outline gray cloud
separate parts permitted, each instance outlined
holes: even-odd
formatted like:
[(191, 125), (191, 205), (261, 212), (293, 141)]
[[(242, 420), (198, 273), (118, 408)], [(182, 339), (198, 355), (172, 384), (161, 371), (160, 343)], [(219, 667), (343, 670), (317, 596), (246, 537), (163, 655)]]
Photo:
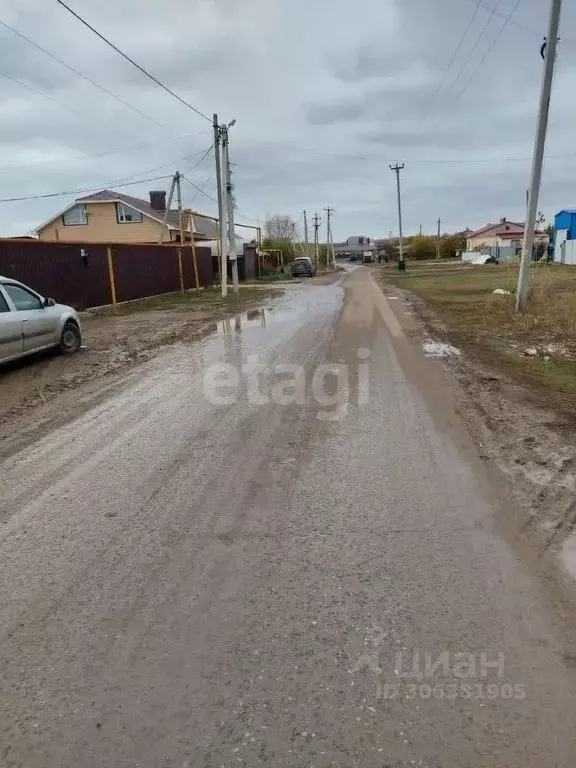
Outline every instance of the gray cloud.
[[(215, 110), (226, 120), (236, 118), (231, 148), (239, 210), (255, 219), (278, 210), (298, 217), (303, 207), (312, 212), (334, 204), (336, 237), (362, 233), (377, 236), (396, 228), (394, 180), (387, 163), (397, 158), (406, 162), (403, 180), (406, 227), (431, 226), (440, 214), (448, 229), (479, 225), (502, 216), (522, 218), (530, 161), (507, 162), (531, 154), (541, 72), (538, 48), (546, 26), (547, 2), (524, 0), (513, 17), (523, 28), (509, 24), (495, 42), (505, 20), (495, 15), (472, 56), (471, 51), (490, 14), (481, 8), (449, 74), (444, 73), (476, 5), (470, 0), (359, 0), (352, 9), (348, 0), (312, 3), (306, 0), (220, 0), (103, 3), (75, 0), (74, 7), (123, 49), (210, 117)], [(0, 76), (0, 198), (15, 197), (98, 185), (168, 163), (160, 176), (177, 170), (177, 159), (209, 147), (210, 125), (155, 86), (55, 4), (35, 0), (5, 1), (0, 18), (157, 121), (160, 126), (111, 98), (0, 26), (0, 71), (57, 100), (52, 101)], [(576, 8), (566, 5), (547, 153), (571, 154), (576, 105), (569, 97), (576, 68), (576, 42), (569, 37), (576, 20)], [(0, 232), (21, 234), (63, 207), (72, 197), (1, 204)], [(541, 206), (547, 214), (576, 202), (572, 189), (576, 157), (546, 163)], [(213, 168), (207, 159), (190, 177), (214, 195)], [(215, 204), (186, 186), (187, 199), (210, 214)], [(145, 196), (150, 185), (144, 182), (125, 190)], [(498, 11), (507, 16), (516, 0), (502, 0)]]

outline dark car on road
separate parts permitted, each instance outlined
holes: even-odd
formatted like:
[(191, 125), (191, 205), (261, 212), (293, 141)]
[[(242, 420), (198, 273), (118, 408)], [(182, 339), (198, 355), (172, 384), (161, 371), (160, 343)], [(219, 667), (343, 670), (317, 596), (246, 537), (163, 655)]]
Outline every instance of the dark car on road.
[(313, 277), (316, 273), (316, 266), (310, 258), (306, 257), (298, 257), (292, 263), (291, 272), (293, 277), (304, 276), (308, 276)]

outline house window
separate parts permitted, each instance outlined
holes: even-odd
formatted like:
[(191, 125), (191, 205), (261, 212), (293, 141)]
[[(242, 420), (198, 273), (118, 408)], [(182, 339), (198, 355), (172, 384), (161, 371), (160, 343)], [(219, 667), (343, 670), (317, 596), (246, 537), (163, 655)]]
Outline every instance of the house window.
[(364, 238), (363, 237), (359, 237), (358, 241), (361, 246), (364, 242)]
[(62, 217), (64, 226), (83, 225), (87, 225), (87, 218), (85, 205), (81, 204), (77, 204), (64, 213)]
[(142, 213), (122, 203), (116, 203), (117, 219), (118, 223), (137, 223), (142, 222)]

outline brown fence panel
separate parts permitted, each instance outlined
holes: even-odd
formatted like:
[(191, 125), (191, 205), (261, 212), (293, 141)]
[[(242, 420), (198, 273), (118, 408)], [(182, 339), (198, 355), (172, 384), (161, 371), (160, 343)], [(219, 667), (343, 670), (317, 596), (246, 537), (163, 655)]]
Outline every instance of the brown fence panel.
[[(46, 297), (50, 297), (61, 303), (69, 304), (80, 310), (110, 304), (112, 300), (110, 286), (106, 244), (48, 242), (32, 240), (0, 240), (0, 274), (22, 281)], [(178, 246), (112, 244), (111, 249), (117, 302), (121, 302), (181, 290), (178, 260)], [(198, 247), (196, 251), (200, 286), (210, 286), (215, 282), (210, 248)], [(181, 249), (183, 282), (186, 289), (196, 287), (192, 248), (186, 245)]]
[(206, 247), (196, 247), (196, 254), (198, 267), (198, 271), (200, 287), (208, 287), (212, 286), (215, 280), (215, 272), (214, 270), (211, 249)]
[(71, 245), (34, 240), (0, 240), (0, 275), (13, 278), (25, 283), (44, 296), (80, 309), (107, 304), (111, 302), (109, 286), (106, 252), (106, 247), (99, 244)]
[(113, 245), (112, 250), (117, 302), (122, 302), (180, 290), (180, 283), (178, 263), (178, 248), (170, 246), (163, 246)]
[(195, 277), (193, 257), (192, 246), (185, 246), (181, 248), (182, 254), (182, 264), (184, 285), (185, 289), (192, 289), (197, 287)]

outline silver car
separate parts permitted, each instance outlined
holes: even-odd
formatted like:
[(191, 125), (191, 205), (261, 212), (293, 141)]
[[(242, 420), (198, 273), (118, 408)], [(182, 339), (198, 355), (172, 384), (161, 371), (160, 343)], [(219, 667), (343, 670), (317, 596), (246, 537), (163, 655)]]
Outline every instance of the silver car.
[(75, 310), (68, 306), (57, 304), (53, 299), (45, 298), (25, 285), (15, 280), (0, 276), (0, 362), (7, 362), (52, 347), (59, 347), (62, 353), (68, 354), (77, 352), (82, 342), (80, 321)]

